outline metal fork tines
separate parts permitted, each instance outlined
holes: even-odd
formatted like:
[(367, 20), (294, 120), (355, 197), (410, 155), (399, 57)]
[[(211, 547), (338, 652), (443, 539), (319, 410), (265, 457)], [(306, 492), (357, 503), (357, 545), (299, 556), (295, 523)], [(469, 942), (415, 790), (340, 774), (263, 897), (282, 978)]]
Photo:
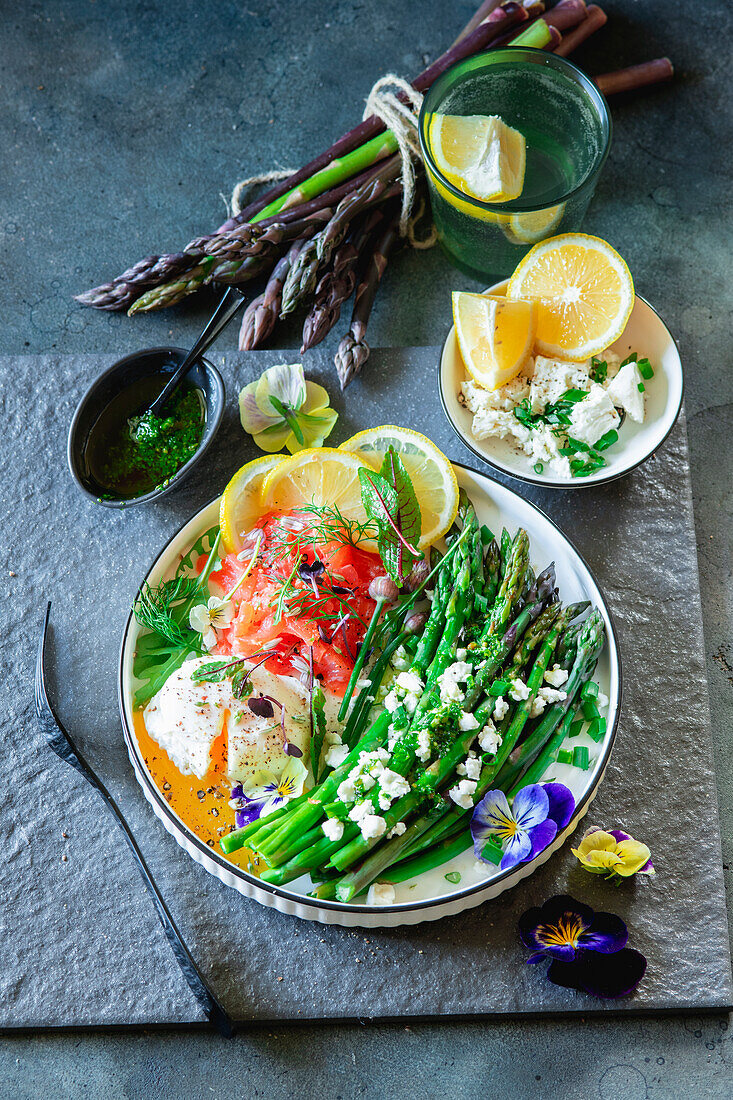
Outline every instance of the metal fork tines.
[(171, 948), (185, 979), (211, 1024), (225, 1037), (234, 1034), (234, 1023), (213, 993), (199, 970), (184, 941), (150, 872), (134, 837), (117, 803), (79, 751), (57, 715), (49, 698), (46, 685), (46, 646), (51, 605), (48, 603), (38, 649), (35, 674), (35, 710), (49, 746), (61, 759), (76, 769), (101, 796), (122, 831), (151, 897)]

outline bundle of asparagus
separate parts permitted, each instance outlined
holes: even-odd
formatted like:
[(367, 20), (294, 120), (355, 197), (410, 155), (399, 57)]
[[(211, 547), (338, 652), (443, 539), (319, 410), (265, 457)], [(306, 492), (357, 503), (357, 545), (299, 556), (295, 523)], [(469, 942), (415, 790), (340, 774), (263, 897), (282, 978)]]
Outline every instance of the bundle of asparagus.
[[(224, 837), (220, 845), (227, 854), (246, 845), (259, 854), (268, 866), (261, 878), (279, 886), (309, 872), (317, 885), (314, 896), (348, 901), (364, 892), (374, 880), (398, 882), (442, 863), (472, 844), (468, 824), (474, 807), (489, 789), (500, 787), (511, 794), (542, 776), (565, 738), (582, 690), (590, 679), (604, 644), (603, 618), (595, 609), (580, 623), (573, 623), (589, 604), (562, 606), (558, 599), (553, 564), (535, 578), (529, 564), (529, 539), (521, 528), (513, 539), (504, 531), (499, 545), (489, 531), (480, 528), (472, 505), (464, 495), (446, 555), (437, 567), (430, 615), (419, 637), (406, 631), (405, 614), (387, 614), (374, 633), (376, 657), (358, 696), (347, 690), (343, 708), (349, 716), (342, 735), (349, 755), (316, 786), (283, 808)], [(402, 646), (400, 666), (409, 652), (408, 681), (422, 685), (416, 699), (398, 698), (369, 725), (372, 704), (398, 646)], [(568, 671), (564, 697), (532, 720), (535, 700), (552, 663)], [(469, 758), (479, 773), (467, 796), (452, 799), (447, 792), (465, 773)], [(456, 699), (444, 682), (458, 666), (465, 688)], [(368, 813), (385, 824), (372, 835), (360, 826)], [(383, 765), (369, 784), (364, 782), (370, 760), (379, 758)], [(526, 690), (509, 699), (510, 685), (521, 677)], [(483, 754), (469, 756), (477, 739)], [(506, 692), (508, 698), (497, 708), (497, 696)]]
[[(377, 288), (398, 237), (394, 200), (402, 195), (401, 159), (396, 137), (374, 114), (337, 140), (331, 147), (222, 224), (215, 233), (193, 239), (181, 252), (146, 257), (111, 281), (76, 296), (79, 302), (103, 310), (128, 310), (130, 315), (171, 306), (210, 283), (241, 284), (266, 277), (266, 285), (250, 304), (241, 323), (240, 348), (257, 348), (271, 335), (277, 319), (303, 307), (308, 309), (303, 332), (303, 352), (321, 341), (339, 319), (341, 305), (356, 291), (350, 330), (342, 340), (335, 361), (342, 388), (360, 371), (369, 354), (366, 332)], [(585, 0), (559, 0), (548, 13), (542, 0), (485, 0), (453, 45), (411, 82), (417, 92), (424, 92), (449, 66), (480, 51), (511, 43), (553, 50), (566, 56), (607, 20), (596, 4), (586, 8)], [(595, 79), (606, 95), (670, 78), (673, 69), (666, 58)], [(418, 191), (425, 185), (418, 175)]]

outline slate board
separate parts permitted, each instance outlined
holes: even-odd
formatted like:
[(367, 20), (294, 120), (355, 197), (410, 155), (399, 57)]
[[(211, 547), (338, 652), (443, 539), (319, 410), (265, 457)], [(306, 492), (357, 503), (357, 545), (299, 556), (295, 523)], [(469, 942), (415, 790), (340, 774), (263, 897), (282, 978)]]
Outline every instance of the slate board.
[[(543, 491), (506, 481), (548, 511), (587, 558), (610, 602), (620, 632), (625, 688), (620, 731), (606, 778), (586, 823), (623, 827), (650, 844), (658, 874), (652, 882), (615, 887), (580, 870), (567, 846), (544, 867), (508, 894), (454, 918), (404, 929), (359, 931), (312, 924), (264, 908), (219, 883), (183, 853), (154, 816), (135, 782), (123, 743), (116, 703), (116, 669), (121, 630), (141, 577), (152, 558), (184, 520), (220, 491), (233, 471), (256, 453), (237, 423), (236, 392), (270, 363), (297, 360), (297, 353), (261, 352), (211, 356), (222, 367), (230, 396), (225, 424), (202, 472), (155, 506), (121, 512), (101, 509), (78, 493), (65, 466), (66, 431), (76, 402), (93, 377), (111, 362), (112, 356), (1, 357), (3, 436), (2, 504), (5, 538), (0, 656), (4, 677), (2, 732), (5, 759), (0, 780), (2, 849), (0, 1028), (200, 1022), (200, 1011), (177, 969), (138, 873), (98, 797), (45, 747), (32, 715), (32, 670), (43, 605), (51, 598), (61, 715), (120, 802), (197, 961), (233, 1017), (245, 1021), (527, 1013), (574, 1013), (722, 1009), (733, 1003), (685, 428), (681, 421), (657, 457), (621, 481), (594, 490)], [(648, 974), (634, 997), (605, 1003), (548, 984), (540, 967), (526, 967), (514, 926), (524, 909), (559, 891), (569, 891), (599, 909), (611, 908), (627, 919), (633, 944), (649, 957)], [(475, 465), (446, 422), (436, 394), (437, 348), (376, 350), (361, 380), (341, 400), (330, 363), (316, 351), (307, 360), (307, 373), (327, 385), (341, 416), (332, 440), (337, 443), (364, 426), (395, 421), (421, 429), (456, 460)]]

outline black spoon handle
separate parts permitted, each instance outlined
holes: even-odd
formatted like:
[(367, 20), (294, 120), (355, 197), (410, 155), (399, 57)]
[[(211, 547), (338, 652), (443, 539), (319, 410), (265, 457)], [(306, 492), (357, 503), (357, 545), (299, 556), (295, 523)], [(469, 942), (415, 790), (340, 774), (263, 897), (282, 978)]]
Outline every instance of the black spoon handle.
[(224, 295), (212, 316), (183, 361), (173, 373), (161, 392), (148, 408), (149, 413), (160, 417), (165, 406), (179, 386), (194, 363), (204, 353), (243, 306), (246, 299), (236, 287), (229, 287)]

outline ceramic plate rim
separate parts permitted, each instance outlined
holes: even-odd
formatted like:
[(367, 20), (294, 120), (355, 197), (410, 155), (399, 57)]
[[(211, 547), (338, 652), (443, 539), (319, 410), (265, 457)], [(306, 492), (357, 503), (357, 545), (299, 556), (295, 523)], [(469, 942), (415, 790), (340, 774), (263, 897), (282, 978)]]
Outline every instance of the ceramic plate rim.
[[(680, 393), (676, 408), (664, 433), (652, 447), (638, 459), (612, 472), (587, 478), (564, 479), (550, 476), (533, 476), (529, 473), (522, 473), (477, 449), (474, 441), (464, 433), (451, 414), (446, 397), (445, 373), (444, 366), (447, 345), (455, 327), (453, 323), (441, 346), (437, 369), (440, 400), (445, 415), (451, 427), (458, 438), (476, 458), (498, 472), (519, 481), (545, 488), (587, 489), (611, 483), (625, 476), (646, 462), (666, 441), (677, 423), (684, 399), (685, 381), (679, 344), (661, 315), (644, 296), (635, 292), (635, 298), (641, 301), (652, 312), (668, 335), (677, 353)], [(501, 280), (485, 290), (483, 294), (500, 293), (507, 287), (507, 280)]]
[[(448, 914), (434, 911), (455, 905), (467, 908), (484, 900), (488, 890), (500, 893), (521, 881), (554, 854), (586, 813), (604, 778), (617, 735), (623, 697), (623, 671), (616, 624), (604, 592), (585, 558), (556, 522), (537, 505), (521, 496), (518, 491), (495, 481), (487, 475), (463, 463), (452, 461), (453, 465), (479, 480), (479, 484), (487, 493), (493, 485), (519, 499), (522, 505), (535, 512), (553, 528), (587, 572), (600, 597), (601, 610), (608, 625), (607, 644), (611, 667), (615, 666), (618, 684), (616, 705), (611, 729), (606, 735), (602, 756), (598, 762), (596, 776), (577, 803), (569, 826), (553, 844), (530, 862), (509, 869), (490, 880), (426, 900), (369, 908), (364, 905), (316, 899), (265, 882), (232, 863), (202, 841), (172, 810), (151, 778), (127, 715), (125, 696), (125, 662), (130, 631), (135, 619), (130, 609), (123, 630), (118, 663), (117, 686), (118, 702), (124, 738), (134, 774), (154, 812), (181, 847), (210, 873), (242, 894), (238, 882), (249, 887), (249, 896), (267, 905), (275, 905), (277, 900), (296, 907), (303, 907), (312, 912), (295, 915), (323, 921), (328, 916), (358, 917), (352, 924), (368, 926), (397, 922), (392, 919), (422, 913), (427, 921), (433, 911), (436, 918)], [(151, 575), (181, 532), (221, 498), (218, 493), (178, 527), (154, 558), (145, 572), (143, 580)], [(506, 882), (522, 870), (515, 884)]]

